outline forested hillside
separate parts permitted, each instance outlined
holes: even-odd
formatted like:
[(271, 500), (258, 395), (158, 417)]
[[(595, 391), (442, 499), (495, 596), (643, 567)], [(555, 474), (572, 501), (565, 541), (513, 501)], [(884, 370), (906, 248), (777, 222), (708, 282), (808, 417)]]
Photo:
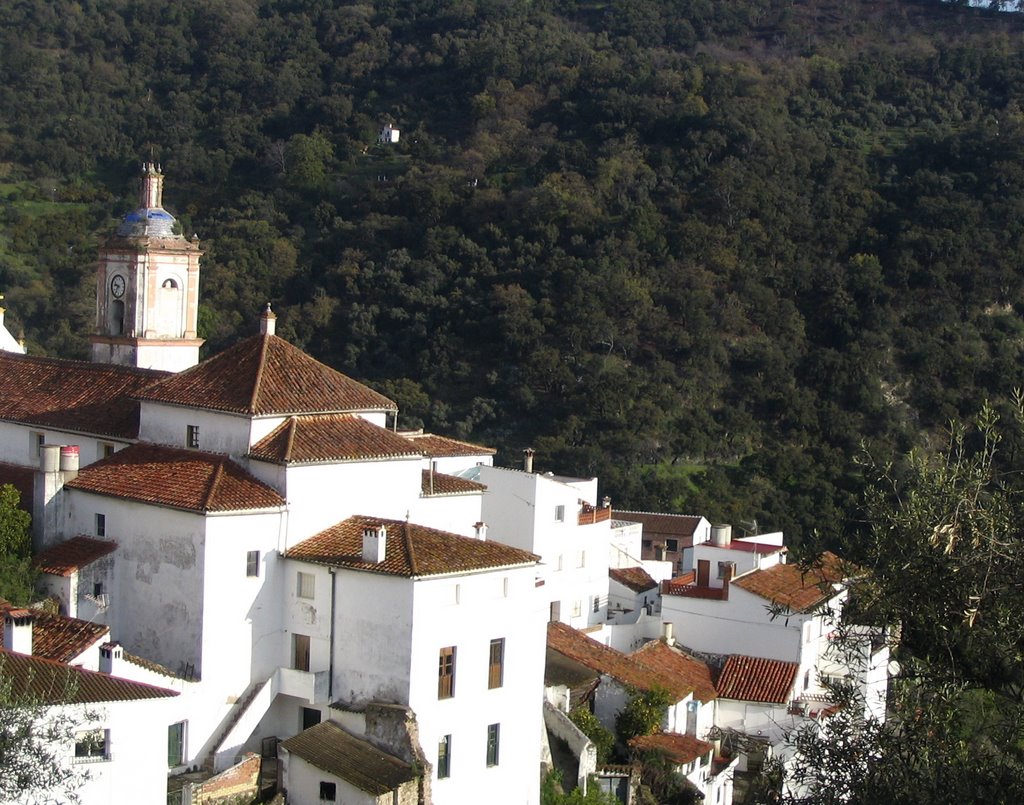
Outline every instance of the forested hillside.
[[(1024, 380), (1024, 53), (1021, 16), (922, 0), (612, 0), (504, 0), (339, 2), (330, 0), (19, 0), (0, 9), (0, 283), (11, 331), (23, 326), (32, 352), (84, 357), (93, 321), (93, 262), (97, 244), (134, 200), (133, 181), (143, 158), (163, 163), (167, 205), (204, 244), (202, 334), (214, 351), (253, 331), (259, 310), (269, 299), (280, 316), (278, 334), (398, 400), (405, 422), (495, 445), (508, 462), (533, 444), (541, 470), (598, 474), (618, 507), (698, 511), (715, 518), (834, 541), (859, 497), (858, 450), (899, 453), (991, 399), (998, 410)], [(376, 146), (376, 132), (389, 121), (402, 131), (399, 144)]]

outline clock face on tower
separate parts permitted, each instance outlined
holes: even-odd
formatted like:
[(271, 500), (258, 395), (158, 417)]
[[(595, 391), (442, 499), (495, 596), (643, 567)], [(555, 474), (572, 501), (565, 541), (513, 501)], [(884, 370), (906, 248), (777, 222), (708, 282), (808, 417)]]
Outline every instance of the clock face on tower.
[(111, 280), (110, 286), (113, 297), (118, 299), (122, 297), (125, 291), (126, 285), (125, 278), (120, 275), (115, 275)]

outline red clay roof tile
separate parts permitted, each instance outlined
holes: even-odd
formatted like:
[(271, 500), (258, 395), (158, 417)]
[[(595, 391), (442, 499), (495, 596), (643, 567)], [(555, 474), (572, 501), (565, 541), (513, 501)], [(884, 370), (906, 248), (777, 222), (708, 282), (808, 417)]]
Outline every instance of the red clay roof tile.
[(128, 367), (22, 355), (0, 351), (0, 419), (63, 430), (130, 439), (138, 437), (139, 421), (139, 403), (132, 398), (153, 383), (169, 375), (165, 372)]
[(831, 552), (824, 552), (816, 566), (807, 570), (796, 564), (779, 564), (769, 568), (745, 574), (732, 581), (733, 585), (786, 607), (793, 612), (805, 612), (834, 595), (832, 585), (841, 581), (846, 577), (846, 566), (840, 558)]
[(140, 399), (170, 404), (252, 415), (277, 415), (397, 410), (395, 403), (377, 392), (316, 360), (277, 336), (261, 334), (246, 339), (200, 364), (154, 384), (138, 395)]
[(548, 626), (548, 647), (570, 659), (588, 668), (611, 677), (624, 684), (642, 691), (649, 691), (659, 687), (668, 691), (674, 702), (682, 701), (688, 694), (695, 693), (695, 687), (689, 679), (679, 677), (657, 668), (652, 668), (633, 657), (601, 644), (575, 629), (558, 622), (550, 622)]
[(359, 416), (350, 414), (292, 416), (252, 447), (250, 457), (260, 460), (285, 464), (409, 457), (421, 455), (420, 451), (407, 440), (387, 429), (374, 424)]
[(631, 590), (638, 593), (644, 592), (656, 587), (658, 585), (643, 567), (632, 567), (630, 568), (609, 568), (609, 577)]
[(630, 522), (638, 522), (642, 524), (644, 537), (649, 538), (658, 536), (692, 540), (696, 528), (702, 518), (698, 516), (618, 510), (614, 510), (612, 515), (615, 519)]
[(276, 491), (251, 475), (224, 455), (149, 444), (135, 444), (82, 469), (77, 478), (64, 485), (69, 488), (196, 512), (231, 511), (274, 508), (285, 505), (285, 501)]
[[(415, 577), (533, 564), (540, 559), (536, 555), (492, 541), (473, 539), (404, 521), (361, 516), (354, 516), (289, 549), (285, 555), (289, 558), (333, 566), (400, 576)], [(362, 537), (364, 529), (380, 526), (386, 527), (385, 557), (382, 563), (365, 562), (362, 557)]]
[(83, 620), (44, 612), (39, 610), (24, 610), (14, 607), (4, 599), (0, 598), (0, 614), (8, 612), (29, 615), (32, 619), (32, 654), (37, 657), (62, 663), (70, 661), (109, 634), (109, 627)]
[(33, 564), (40, 573), (69, 577), (74, 571), (91, 563), (115, 550), (117, 546), (116, 542), (84, 536), (78, 536), (53, 546), (33, 556)]
[(664, 753), (666, 757), (674, 763), (680, 765), (689, 763), (708, 754), (714, 748), (712, 744), (698, 739), (694, 736), (675, 733), (658, 733), (653, 735), (637, 736), (629, 740), (629, 746), (633, 749), (639, 751), (656, 751)]
[(487, 488), (485, 484), (451, 475), (423, 470), (421, 484), (421, 494), (425, 496), (440, 495), (470, 494), (483, 492)]
[(481, 456), (494, 455), (497, 451), (493, 448), (478, 445), (435, 434), (423, 433), (410, 433), (406, 432), (399, 435), (410, 440), (423, 455), (432, 458), (470, 456)]
[(175, 692), (146, 684), (122, 679), (105, 674), (86, 670), (39, 657), (24, 655), (0, 649), (0, 668), (4, 677), (11, 681), (12, 689), (16, 694), (29, 696), (43, 704), (60, 704), (97, 703), (169, 697), (179, 695)]
[(712, 681), (710, 669), (707, 664), (678, 650), (658, 640), (649, 642), (628, 656), (646, 667), (682, 682), (693, 691), (694, 697), (703, 702), (713, 701), (718, 695)]
[(798, 663), (783, 662), (779, 660), (739, 655), (732, 655), (727, 660), (719, 676), (717, 685), (718, 695), (722, 698), (754, 702), (781, 704), (788, 702), (799, 668)]

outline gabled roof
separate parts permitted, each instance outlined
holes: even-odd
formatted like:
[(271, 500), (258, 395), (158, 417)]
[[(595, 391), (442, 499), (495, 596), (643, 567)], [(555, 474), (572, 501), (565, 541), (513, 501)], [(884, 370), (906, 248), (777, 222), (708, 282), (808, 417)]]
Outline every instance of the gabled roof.
[(712, 680), (710, 670), (707, 664), (676, 649), (659, 640), (649, 642), (628, 656), (646, 667), (677, 680), (692, 689), (695, 698), (705, 703), (714, 700), (718, 695)]
[(285, 500), (274, 490), (248, 473), (225, 455), (142, 443), (129, 446), (107, 458), (83, 468), (77, 478), (64, 485), (69, 488), (200, 513), (275, 508), (285, 505)]
[(439, 435), (419, 432), (411, 433), (406, 432), (398, 435), (411, 441), (423, 455), (432, 458), (471, 456), (487, 456), (496, 454), (496, 449), (470, 443)]
[(62, 663), (69, 662), (95, 644), (109, 632), (109, 626), (32, 609), (27, 610), (13, 606), (6, 599), (0, 598), (0, 616), (9, 611), (32, 617), (32, 650), (33, 656)]
[(292, 416), (252, 447), (250, 457), (264, 461), (284, 464), (363, 460), (390, 458), (417, 457), (422, 454), (409, 441), (389, 430), (374, 424), (359, 416), (351, 414)]
[(346, 781), (362, 791), (375, 796), (384, 795), (417, 778), (417, 774), (409, 764), (348, 733), (334, 722), (324, 721), (281, 743), (282, 747), (319, 769)]
[[(361, 516), (354, 516), (289, 549), (286, 557), (315, 563), (398, 576), (419, 577), (535, 564), (540, 559), (536, 555), (492, 541), (473, 539), (404, 521)], [(380, 526), (386, 527), (385, 560), (379, 563), (365, 562), (362, 557), (363, 530)]]
[(695, 530), (702, 518), (701, 516), (631, 511), (615, 509), (612, 515), (615, 519), (630, 522), (638, 522), (642, 524), (645, 536), (664, 536), (672, 538), (692, 538)]
[(658, 585), (643, 567), (632, 567), (628, 568), (609, 568), (609, 577), (619, 583), (636, 593), (641, 593), (657, 587)]
[(54, 661), (0, 649), (0, 670), (5, 679), (11, 680), (13, 692), (20, 696), (27, 696), (42, 704), (64, 704), (97, 703), (160, 698), (176, 696), (176, 692), (146, 684), (122, 679), (105, 674), (86, 670)]
[(788, 608), (792, 612), (805, 612), (835, 595), (831, 585), (842, 581), (846, 576), (842, 559), (830, 552), (824, 552), (817, 565), (807, 570), (796, 564), (780, 564), (740, 576), (732, 581), (733, 585)]
[(552, 621), (548, 626), (548, 647), (578, 663), (597, 672), (611, 677), (623, 684), (645, 692), (660, 688), (666, 690), (675, 702), (681, 701), (688, 695), (695, 692), (695, 687), (690, 681), (648, 666), (629, 656), (599, 643), (567, 625)]
[(731, 655), (727, 660), (719, 676), (717, 687), (719, 697), (736, 700), (765, 703), (782, 704), (788, 702), (799, 668), (799, 664), (764, 658), (739, 655)]
[(487, 488), (485, 484), (451, 475), (435, 472), (423, 469), (421, 481), (421, 494), (425, 496), (440, 495), (474, 494), (483, 492)]
[(276, 335), (260, 334), (245, 339), (232, 347), (197, 365), (154, 384), (138, 395), (140, 399), (175, 405), (250, 415), (279, 415), (398, 410), (395, 403), (377, 392), (318, 361)]
[(67, 577), (77, 570), (114, 551), (118, 547), (116, 542), (84, 536), (77, 536), (42, 551), (33, 557), (33, 564), (40, 573)]
[(128, 439), (137, 438), (139, 426), (139, 403), (132, 398), (155, 382), (169, 376), (166, 372), (128, 367), (22, 355), (0, 351), (0, 419), (35, 425), (40, 427)]
[(714, 748), (712, 744), (698, 739), (694, 736), (675, 733), (658, 733), (653, 735), (637, 736), (629, 740), (629, 745), (632, 749), (640, 751), (658, 751), (664, 753), (667, 758), (676, 764), (681, 765), (691, 762), (708, 754)]

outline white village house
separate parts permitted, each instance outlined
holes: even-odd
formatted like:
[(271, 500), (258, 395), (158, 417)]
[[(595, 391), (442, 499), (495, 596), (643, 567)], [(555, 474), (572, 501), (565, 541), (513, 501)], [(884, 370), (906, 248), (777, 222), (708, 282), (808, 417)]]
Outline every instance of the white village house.
[[(807, 586), (782, 563), (781, 534), (758, 541), (729, 540), (702, 517), (613, 513), (608, 499), (598, 502), (597, 479), (559, 476), (493, 466), (494, 450), (429, 433), (396, 431), (397, 406), (383, 395), (310, 357), (275, 334), (275, 314), (264, 310), (259, 332), (200, 363), (197, 329), (201, 253), (198, 238), (181, 235), (162, 201), (163, 174), (147, 163), (139, 203), (100, 250), (92, 363), (31, 356), (0, 345), (0, 481), (23, 489), (33, 512), (33, 547), (42, 591), (57, 603), (61, 616), (32, 615), (41, 634), (74, 627), (91, 640), (76, 653), (48, 659), (45, 642), (11, 638), (4, 655), (67, 664), (149, 692), (109, 706), (110, 720), (89, 724), (110, 746), (90, 764), (97, 780), (121, 778), (119, 747), (130, 739), (148, 797), (163, 798), (168, 776), (199, 767), (221, 771), (252, 752), (262, 755), (293, 802), (477, 803), (482, 790), (501, 791), (501, 802), (539, 804), (541, 771), (550, 762), (544, 699), (545, 649), (558, 640), (587, 658), (607, 682), (593, 700), (600, 718), (609, 722), (625, 701), (625, 685), (664, 683), (678, 695), (665, 718), (666, 749), (698, 789), (729, 805), (733, 763), (711, 768), (719, 717), (738, 730), (734, 706), (722, 704), (706, 665), (658, 641), (665, 621), (691, 652), (765, 657), (797, 668), (784, 703), (825, 696), (821, 674), (853, 674), (884, 707), (885, 657), (870, 651), (866, 670), (827, 667), (827, 627), (816, 606), (844, 596), (841, 576), (833, 593), (805, 602)], [(85, 797), (85, 803), (145, 801), (108, 783), (107, 794)], [(793, 613), (783, 625), (765, 617), (765, 602), (788, 603)], [(634, 648), (624, 666), (593, 649)], [(698, 571), (670, 580), (694, 556)], [(128, 726), (133, 711), (146, 720), (145, 730)]]

